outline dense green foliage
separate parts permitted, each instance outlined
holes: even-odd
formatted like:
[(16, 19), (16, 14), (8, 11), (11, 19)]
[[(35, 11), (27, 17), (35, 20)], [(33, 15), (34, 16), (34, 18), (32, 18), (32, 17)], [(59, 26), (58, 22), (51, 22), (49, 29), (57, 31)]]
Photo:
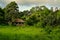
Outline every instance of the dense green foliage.
[[(7, 24), (5, 23), (9, 24), (8, 25), (12, 23), (16, 18), (19, 18), (25, 20), (26, 23), (25, 24), (32, 26), (34, 25), (40, 27), (44, 27), (49, 25), (50, 26), (56, 26), (60, 24), (60, 20), (59, 22), (60, 18), (60, 10), (56, 8), (54, 12), (53, 9), (49, 9), (45, 6), (39, 6), (33, 7), (29, 10), (31, 11), (26, 10), (22, 12), (19, 12), (18, 8), (19, 8), (16, 2), (11, 2), (11, 3), (7, 5), (4, 9), (0, 8), (0, 20), (2, 20), (3, 18), (4, 22), (3, 23)], [(3, 22), (1, 22), (1, 23), (2, 23)]]
[(2, 8), (0, 8), (0, 24), (3, 24), (4, 18), (4, 12)]
[[(60, 40), (60, 10), (59, 9), (55, 9), (55, 11), (52, 10), (54, 9), (49, 9), (45, 6), (40, 6), (32, 7), (29, 12), (29, 10), (24, 10), (23, 12), (19, 12), (19, 9), (17, 8), (19, 8), (16, 2), (12, 2), (10, 3), (4, 8), (2, 9), (0, 6), (0, 25), (3, 25), (1, 26), (0, 27), (0, 40)], [(25, 22), (24, 26), (14, 26), (13, 27), (12, 22), (16, 19), (18, 18), (23, 19)], [(8, 25), (9, 25), (11, 26), (6, 26)], [(3, 26), (4, 24), (5, 26)]]
[(5, 19), (7, 23), (10, 22), (11, 22), (16, 18), (18, 18), (18, 14), (19, 12), (17, 3), (13, 2), (11, 2), (11, 3), (7, 5), (4, 9), (5, 15)]

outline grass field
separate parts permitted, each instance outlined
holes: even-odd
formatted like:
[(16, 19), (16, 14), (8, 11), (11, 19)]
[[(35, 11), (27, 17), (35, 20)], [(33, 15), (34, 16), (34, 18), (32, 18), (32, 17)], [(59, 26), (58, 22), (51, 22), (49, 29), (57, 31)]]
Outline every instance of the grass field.
[(12, 27), (4, 26), (0, 26), (0, 40), (59, 40), (60, 38), (60, 28), (58, 29), (59, 28), (54, 28), (50, 34), (48, 34), (47, 30), (46, 32), (44, 28), (40, 28), (32, 27)]

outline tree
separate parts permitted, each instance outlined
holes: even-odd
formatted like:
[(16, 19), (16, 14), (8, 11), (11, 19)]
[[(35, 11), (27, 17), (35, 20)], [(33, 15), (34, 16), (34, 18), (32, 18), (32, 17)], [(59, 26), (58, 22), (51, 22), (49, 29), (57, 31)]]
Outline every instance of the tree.
[(5, 16), (5, 20), (10, 21), (12, 21), (19, 16), (18, 15), (19, 12), (17, 3), (15, 1), (13, 2), (12, 2), (9, 4), (4, 8)]
[(20, 12), (19, 16), (20, 18), (24, 18), (24, 17), (28, 16), (30, 11), (26, 10), (22, 11), (24, 12)]
[(2, 8), (0, 8), (0, 24), (2, 24), (4, 20), (4, 12)]
[(30, 14), (32, 15), (26, 18), (28, 26), (29, 25), (31, 25), (38, 24), (36, 23), (40, 21), (40, 15), (33, 13), (35, 14)]
[(60, 25), (60, 10), (58, 10), (54, 13), (56, 13), (56, 18), (57, 20), (56, 19), (57, 23), (55, 24)]
[(43, 25), (44, 27), (44, 22), (46, 21), (44, 21), (47, 16), (48, 16), (50, 11), (47, 7), (43, 6), (39, 6), (41, 7), (38, 6), (36, 7), (32, 7), (31, 11), (30, 9), (31, 14), (27, 19), (27, 24), (31, 25), (38, 24), (36, 23)]

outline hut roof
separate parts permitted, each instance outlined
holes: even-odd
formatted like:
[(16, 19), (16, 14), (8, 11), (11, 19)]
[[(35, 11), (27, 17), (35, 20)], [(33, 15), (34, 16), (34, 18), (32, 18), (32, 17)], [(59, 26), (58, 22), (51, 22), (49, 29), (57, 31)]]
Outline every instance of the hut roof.
[(17, 19), (13, 22), (23, 22), (25, 21), (21, 19)]

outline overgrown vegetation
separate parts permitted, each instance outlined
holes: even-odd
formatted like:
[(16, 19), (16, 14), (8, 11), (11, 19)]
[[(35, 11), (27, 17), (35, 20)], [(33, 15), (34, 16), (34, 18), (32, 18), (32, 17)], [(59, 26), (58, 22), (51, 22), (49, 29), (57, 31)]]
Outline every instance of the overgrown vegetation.
[[(50, 29), (44, 28), (38, 28), (31, 26), (29, 26), (25, 27), (27, 26), (23, 27), (18, 27), (8, 26), (10, 27), (6, 26), (2, 26), (2, 28), (0, 25), (0, 40), (59, 40), (60, 38), (60, 28), (58, 26), (55, 28), (48, 28)], [(53, 31), (50, 31), (51, 30)]]
[(33, 7), (29, 10), (31, 11), (26, 10), (22, 12), (19, 12), (19, 8), (17, 4), (18, 3), (12, 2), (11, 3), (7, 5), (4, 9), (0, 8), (0, 20), (2, 20), (0, 24), (3, 23), (4, 25), (4, 23), (9, 25), (10, 22), (12, 22), (17, 18), (19, 18), (25, 20), (27, 22), (24, 24), (31, 25), (29, 26), (37, 25), (41, 27), (41, 26), (44, 27), (48, 25), (52, 26), (56, 26), (60, 24), (60, 20), (59, 22), (60, 18), (60, 10), (56, 8), (54, 12), (52, 8), (50, 9), (46, 8), (48, 7), (42, 6)]
[[(29, 12), (29, 10), (26, 10), (22, 12), (19, 12), (19, 10), (18, 9), (20, 8), (18, 6), (17, 3), (14, 2), (12, 2), (9, 4), (5, 8), (2, 9), (2, 8), (0, 8), (0, 25), (2, 25), (2, 26), (0, 26), (0, 40), (59, 40), (60, 39), (60, 10), (57, 8), (55, 9), (55, 11), (53, 11), (52, 7), (51, 9), (48, 9), (46, 6), (37, 6), (37, 7), (32, 7)], [(25, 20), (25, 26), (19, 26), (17, 27), (17, 26), (12, 26), (12, 23), (15, 19), (19, 18)], [(4, 25), (4, 26), (3, 26)]]

